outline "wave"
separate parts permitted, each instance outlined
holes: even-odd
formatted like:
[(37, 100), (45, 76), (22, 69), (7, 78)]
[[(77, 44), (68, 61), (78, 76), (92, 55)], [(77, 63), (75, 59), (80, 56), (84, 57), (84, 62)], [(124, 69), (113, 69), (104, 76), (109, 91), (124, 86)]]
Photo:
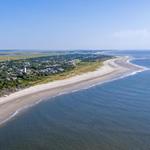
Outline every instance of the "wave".
[[(29, 105), (24, 106), (18, 109), (14, 112), (8, 118), (0, 122), (0, 125), (5, 124), (5, 123), (13, 118), (17, 115), (22, 111), (29, 108), (32, 107), (35, 105), (41, 102), (44, 101), (44, 99), (41, 99), (35, 102), (35, 103)], [(45, 100), (46, 100), (46, 99)]]

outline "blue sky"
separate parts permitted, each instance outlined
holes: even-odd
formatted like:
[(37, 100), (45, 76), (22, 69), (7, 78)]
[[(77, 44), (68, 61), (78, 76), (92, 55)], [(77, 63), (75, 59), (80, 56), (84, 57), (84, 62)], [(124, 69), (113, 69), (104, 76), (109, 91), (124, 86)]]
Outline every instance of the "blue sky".
[(150, 49), (150, 0), (0, 0), (0, 49)]

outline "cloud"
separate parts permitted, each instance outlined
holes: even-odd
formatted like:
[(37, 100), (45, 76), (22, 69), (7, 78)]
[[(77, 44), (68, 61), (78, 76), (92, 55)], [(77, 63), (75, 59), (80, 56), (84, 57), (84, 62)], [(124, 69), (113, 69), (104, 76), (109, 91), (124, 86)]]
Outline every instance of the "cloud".
[(111, 47), (113, 47), (121, 49), (150, 49), (150, 31), (146, 29), (138, 29), (134, 30), (125, 30), (117, 31), (111, 34), (110, 39), (109, 37), (109, 42), (111, 45)]
[(150, 32), (148, 30), (144, 29), (139, 29), (141, 30), (124, 30), (116, 32), (113, 34), (113, 37), (118, 38), (131, 38), (129, 39), (133, 38), (137, 38), (135, 39), (140, 38), (150, 38)]

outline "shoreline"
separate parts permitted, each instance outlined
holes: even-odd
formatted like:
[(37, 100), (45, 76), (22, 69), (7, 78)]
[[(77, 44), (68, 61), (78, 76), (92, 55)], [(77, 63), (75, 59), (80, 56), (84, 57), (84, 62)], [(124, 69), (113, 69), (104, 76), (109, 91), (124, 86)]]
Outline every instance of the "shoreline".
[(130, 63), (131, 59), (130, 57), (118, 57), (105, 61), (103, 65), (103, 66), (92, 72), (89, 72), (79, 75), (66, 79), (62, 80), (54, 81), (50, 83), (43, 84), (34, 86), (17, 92), (11, 94), (5, 97), (1, 97), (0, 100), (0, 124), (3, 124), (15, 116), (21, 111), (49, 98), (65, 94), (82, 89), (86, 89), (99, 84), (103, 84), (103, 83), (107, 82), (133, 74), (144, 71), (145, 69), (144, 67), (132, 64), (131, 61)]

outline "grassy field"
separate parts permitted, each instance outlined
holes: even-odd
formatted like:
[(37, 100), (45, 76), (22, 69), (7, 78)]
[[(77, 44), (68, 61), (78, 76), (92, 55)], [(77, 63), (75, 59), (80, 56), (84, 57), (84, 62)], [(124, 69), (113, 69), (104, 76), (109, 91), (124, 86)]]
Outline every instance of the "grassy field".
[(15, 53), (9, 52), (0, 52), (0, 61), (6, 61), (13, 60), (26, 59), (40, 57), (48, 56), (61, 55), (65, 54), (65, 52), (55, 52), (51, 51), (47, 52), (32, 52), (26, 51), (28, 52), (13, 52)]
[(31, 58), (45, 56), (43, 55), (35, 55), (25, 56), (21, 55), (23, 56), (0, 56), (0, 61), (6, 61), (13, 60), (26, 59)]

